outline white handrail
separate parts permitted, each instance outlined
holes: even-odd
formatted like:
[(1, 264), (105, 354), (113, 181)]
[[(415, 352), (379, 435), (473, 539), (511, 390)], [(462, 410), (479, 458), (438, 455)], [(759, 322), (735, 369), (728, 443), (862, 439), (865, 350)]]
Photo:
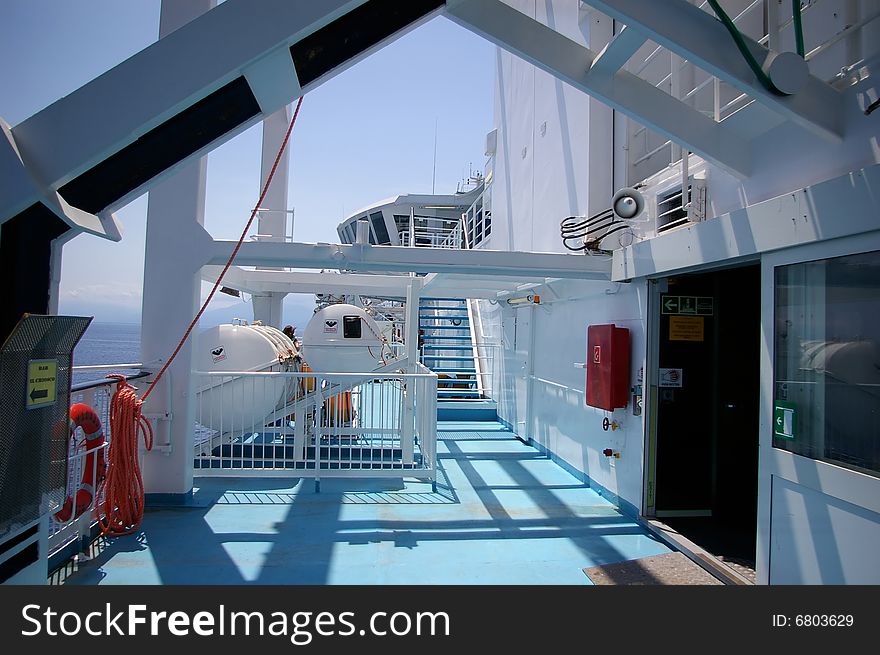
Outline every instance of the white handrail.
[(98, 371), (122, 369), (139, 369), (143, 367), (143, 363), (136, 363), (108, 364), (72, 366), (73, 372), (92, 371)]

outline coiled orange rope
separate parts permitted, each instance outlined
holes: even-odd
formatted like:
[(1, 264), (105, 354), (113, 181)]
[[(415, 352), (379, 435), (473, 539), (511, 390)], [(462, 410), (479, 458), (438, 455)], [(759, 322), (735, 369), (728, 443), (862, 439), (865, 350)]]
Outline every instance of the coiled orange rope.
[(139, 527), (144, 513), (144, 486), (138, 458), (138, 435), (143, 434), (147, 451), (152, 449), (153, 434), (151, 424), (141, 415), (141, 407), (176, 357), (219, 288), (226, 273), (232, 264), (264, 200), (288, 142), (302, 102), (300, 97), (283, 140), (259, 198), (239, 239), (216, 282), (171, 355), (160, 370), (141, 398), (136, 397), (136, 388), (129, 384), (123, 375), (107, 375), (120, 380), (111, 402), (110, 415), (110, 430), (111, 438), (108, 456), (108, 472), (101, 489), (104, 498), (95, 509), (103, 535), (118, 536), (134, 533)]
[(112, 438), (109, 445), (107, 473), (95, 497), (101, 499), (96, 506), (96, 513), (102, 534), (106, 536), (119, 536), (129, 534), (137, 530), (143, 518), (144, 506), (144, 486), (138, 458), (138, 437), (143, 436), (146, 449), (151, 451), (153, 443), (153, 432), (151, 424), (141, 413), (143, 401), (136, 396), (136, 388), (129, 384), (125, 376), (118, 374), (113, 374), (106, 377), (119, 380), (110, 405), (110, 418)]

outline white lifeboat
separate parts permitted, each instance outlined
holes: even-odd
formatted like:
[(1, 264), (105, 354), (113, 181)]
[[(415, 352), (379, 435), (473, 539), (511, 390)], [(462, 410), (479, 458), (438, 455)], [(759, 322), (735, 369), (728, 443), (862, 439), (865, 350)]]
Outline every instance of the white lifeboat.
[(302, 354), (304, 359), (313, 371), (331, 373), (358, 372), (370, 372), (380, 367), (383, 363), (383, 347), (384, 343), (379, 326), (362, 308), (353, 305), (340, 303), (328, 306), (317, 311), (307, 325), (303, 334)]
[(292, 341), (282, 332), (271, 326), (224, 324), (203, 330), (194, 339), (194, 369), (200, 372), (215, 373), (229, 373), (229, 375), (204, 375), (197, 381), (196, 410), (202, 425), (221, 432), (257, 430), (286, 399), (294, 382), (290, 377), (243, 376), (236, 373), (250, 372), (287, 371), (292, 367), (294, 348)]

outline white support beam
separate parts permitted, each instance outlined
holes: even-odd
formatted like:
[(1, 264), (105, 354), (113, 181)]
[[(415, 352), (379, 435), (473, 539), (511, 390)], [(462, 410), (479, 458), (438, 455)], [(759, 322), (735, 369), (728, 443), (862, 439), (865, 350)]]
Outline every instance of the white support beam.
[(243, 72), (264, 114), (269, 115), (275, 113), (290, 103), (292, 99), (299, 97), (302, 93), (293, 61), (287, 48), (277, 48), (266, 56), (245, 68)]
[[(44, 185), (57, 188), (190, 105), (243, 74), (256, 81), (260, 76), (257, 71), (271, 69), (289, 71), (293, 67), (280, 66), (281, 55), (274, 55), (363, 2), (355, 0), (325, 0), (319, 2), (280, 0), (227, 0), (214, 9), (195, 19), (14, 127), (12, 132), (26, 165)], [(272, 107), (266, 104), (269, 93), (261, 92), (262, 84), (256, 89), (263, 113), (274, 112), (295, 98), (288, 95), (296, 90), (289, 79), (281, 84), (286, 93), (275, 95)], [(258, 115), (248, 125), (260, 120)]]
[(590, 66), (590, 73), (600, 75), (612, 75), (625, 66), (629, 60), (647, 40), (646, 35), (631, 27), (626, 27), (612, 38), (593, 60)]
[[(232, 266), (225, 275), (222, 285), (252, 295), (278, 292), (310, 294), (315, 293), (326, 293), (337, 295), (352, 293), (365, 296), (394, 297), (405, 298), (409, 276), (347, 273), (341, 274), (311, 271), (255, 270)], [(422, 278), (422, 294), (432, 296), (468, 297), (474, 299), (496, 299), (498, 295), (521, 289), (524, 285), (539, 286), (554, 278), (514, 276), (493, 276), (470, 274), (431, 273)], [(202, 267), (201, 276), (203, 280), (214, 284), (222, 269), (218, 264)]]
[(103, 212), (98, 215), (91, 214), (70, 205), (54, 190), (43, 188), (33, 177), (24, 164), (8, 124), (0, 118), (0, 189), (0, 200), (4, 200), (8, 203), (5, 208), (0, 207), (0, 224), (37, 203), (42, 204), (77, 232), (84, 232), (115, 241), (121, 240), (121, 229), (114, 215), (108, 212)]
[[(404, 297), (410, 278), (406, 276), (346, 274), (339, 274), (310, 271), (285, 271), (249, 270), (232, 265), (224, 278), (223, 285), (250, 294), (260, 294), (276, 292), (287, 293), (327, 293), (335, 295), (349, 294)], [(202, 279), (214, 283), (223, 266), (204, 266), (201, 271)]]
[(543, 277), (525, 277), (521, 275), (513, 277), (503, 276), (485, 276), (442, 273), (426, 276), (423, 286), (423, 295), (439, 297), (449, 297), (477, 299), (495, 299), (501, 294), (514, 292), (525, 285), (534, 286), (540, 286), (546, 283), (549, 278)]
[(498, 0), (448, 0), (446, 14), (450, 19), (610, 106), (740, 178), (749, 176), (752, 168), (749, 144), (732, 131), (642, 79), (624, 70), (617, 70), (613, 75), (590, 73), (590, 67), (596, 57), (595, 53)]
[[(438, 249), (364, 245), (252, 242), (242, 244), (235, 262), (243, 266), (281, 266), (294, 268), (335, 269), (356, 271), (429, 273), (434, 272), (465, 273), (478, 276), (549, 277), (608, 280), (610, 276), (611, 257), (507, 251)], [(236, 245), (235, 241), (214, 241), (204, 264), (222, 264), (226, 262)]]
[[(584, 0), (590, 5), (611, 17), (637, 29), (659, 44), (742, 91), (791, 121), (821, 136), (834, 140), (841, 139), (844, 131), (842, 95), (823, 81), (811, 75), (800, 92), (787, 96), (773, 93), (762, 86), (737, 48), (733, 39), (720, 20), (685, 0), (665, 0), (661, 2), (646, 2), (642, 0)], [(745, 41), (759, 63), (763, 64), (768, 54), (768, 50), (743, 34)]]

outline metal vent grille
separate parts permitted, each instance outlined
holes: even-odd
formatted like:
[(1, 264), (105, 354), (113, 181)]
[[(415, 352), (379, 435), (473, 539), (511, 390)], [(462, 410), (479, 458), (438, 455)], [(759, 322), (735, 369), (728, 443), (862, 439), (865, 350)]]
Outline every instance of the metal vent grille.
[[(69, 422), (69, 399), (72, 352), (92, 318), (30, 315), (25, 314), (0, 350), (0, 406), (3, 410), (0, 416), (0, 540), (37, 519), (45, 512), (52, 511), (63, 498), (66, 483)], [(55, 388), (53, 394), (42, 395), (43, 389), (37, 393), (29, 386), (30, 364), (36, 360), (47, 360), (54, 363)], [(29, 388), (33, 397), (29, 410), (28, 396)]]
[(657, 197), (657, 232), (659, 233), (688, 223), (688, 213), (682, 205), (686, 205), (690, 203), (691, 197), (692, 185), (689, 184), (687, 188), (687, 196), (683, 203), (682, 198), (682, 186)]

